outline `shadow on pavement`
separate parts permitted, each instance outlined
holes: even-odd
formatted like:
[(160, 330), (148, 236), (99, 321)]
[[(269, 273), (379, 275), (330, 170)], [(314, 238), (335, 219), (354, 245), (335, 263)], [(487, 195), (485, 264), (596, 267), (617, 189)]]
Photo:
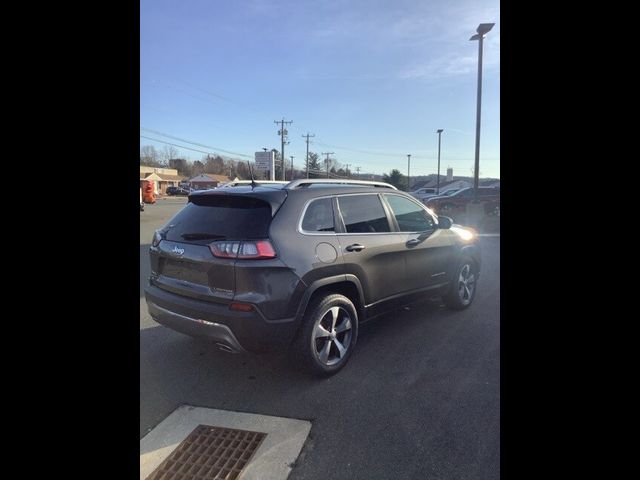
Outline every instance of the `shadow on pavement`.
[[(292, 361), (288, 352), (261, 354), (230, 354), (218, 350), (211, 341), (186, 336), (159, 325), (140, 331), (141, 407), (141, 424), (155, 425), (181, 404), (185, 403), (197, 406), (255, 412), (255, 403), (261, 406), (260, 410), (273, 413), (275, 405), (287, 400), (316, 395), (317, 400), (331, 398), (331, 393), (325, 389), (327, 382), (334, 384), (348, 383), (351, 376), (375, 375), (375, 366), (383, 351), (386, 355), (398, 348), (398, 367), (402, 368), (402, 356), (411, 354), (414, 348), (407, 344), (404, 353), (401, 347), (406, 340), (412, 338), (412, 330), (423, 330), (427, 322), (445, 322), (455, 313), (445, 309), (438, 300), (430, 300), (411, 307), (409, 311), (401, 309), (378, 317), (362, 325), (356, 348), (347, 366), (334, 377), (318, 378), (299, 368)], [(156, 414), (149, 412), (149, 404), (145, 405), (145, 398), (154, 398)], [(141, 430), (141, 436), (147, 433)], [(153, 418), (142, 418), (149, 415)]]

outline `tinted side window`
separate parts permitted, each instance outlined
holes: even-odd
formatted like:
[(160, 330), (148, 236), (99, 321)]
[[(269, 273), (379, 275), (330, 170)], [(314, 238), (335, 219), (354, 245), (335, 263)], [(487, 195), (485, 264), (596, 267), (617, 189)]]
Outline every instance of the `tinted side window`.
[(384, 195), (389, 204), (396, 219), (401, 232), (421, 232), (435, 229), (433, 219), (424, 209), (407, 199), (397, 195)]
[(465, 197), (471, 197), (473, 194), (473, 189), (467, 189), (462, 191), (456, 196)]
[(367, 233), (390, 232), (390, 226), (381, 202), (377, 195), (354, 195), (352, 196), (343, 196), (338, 198), (339, 207), (345, 226), (347, 233)]
[(302, 223), (302, 230), (309, 232), (335, 232), (332, 201), (329, 197), (312, 201), (307, 208)]

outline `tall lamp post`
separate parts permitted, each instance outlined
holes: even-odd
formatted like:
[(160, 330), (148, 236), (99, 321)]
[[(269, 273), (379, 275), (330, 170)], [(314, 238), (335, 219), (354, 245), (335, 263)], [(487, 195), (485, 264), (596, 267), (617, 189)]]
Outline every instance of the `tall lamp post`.
[(482, 68), (483, 40), (485, 35), (492, 29), (495, 24), (493, 23), (483, 23), (478, 26), (477, 30), (477, 34), (471, 37), (470, 41), (478, 40), (479, 47), (478, 54), (478, 72), (477, 95), (476, 131), (475, 154), (474, 179), (474, 202), (476, 202), (478, 197), (479, 175), (479, 160), (480, 138), (481, 106), (482, 84)]
[(410, 192), (410, 160), (411, 154), (407, 154), (408, 160), (408, 166), (407, 185), (407, 192)]
[(437, 185), (436, 194), (439, 195), (439, 191), (440, 173), (440, 162), (441, 142), (441, 134), (443, 131), (443, 129), (438, 129), (437, 132), (439, 137), (438, 142), (438, 156), (437, 177)]

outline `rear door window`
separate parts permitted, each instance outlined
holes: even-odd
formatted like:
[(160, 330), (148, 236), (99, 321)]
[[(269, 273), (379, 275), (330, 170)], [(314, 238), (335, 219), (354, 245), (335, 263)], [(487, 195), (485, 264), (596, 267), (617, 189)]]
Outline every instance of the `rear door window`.
[(333, 207), (331, 198), (320, 198), (312, 201), (306, 209), (302, 222), (302, 230), (309, 233), (320, 232), (335, 232)]
[(347, 233), (378, 233), (391, 231), (388, 219), (379, 197), (375, 194), (369, 195), (350, 195), (337, 197), (340, 211), (344, 224)]

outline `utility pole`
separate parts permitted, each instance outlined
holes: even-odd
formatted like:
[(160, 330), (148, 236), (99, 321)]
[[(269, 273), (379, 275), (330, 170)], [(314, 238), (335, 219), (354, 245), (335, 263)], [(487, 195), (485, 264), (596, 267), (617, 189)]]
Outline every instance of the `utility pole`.
[(285, 121), (283, 117), (281, 121), (275, 121), (273, 122), (280, 125), (280, 129), (278, 133), (281, 137), (281, 150), (282, 172), (282, 180), (285, 180), (286, 164), (284, 153), (285, 137), (288, 133), (283, 126), (286, 124), (292, 124), (294, 121)]
[(408, 160), (408, 166), (407, 185), (407, 192), (410, 192), (410, 162), (411, 154), (407, 154)]
[(360, 171), (361, 167), (359, 166), (357, 166), (356, 169), (357, 175), (359, 179), (360, 173)]
[(350, 177), (349, 172), (349, 166), (352, 164), (346, 164), (345, 171), (346, 169), (346, 173), (348, 178)]
[(306, 138), (306, 178), (309, 179), (309, 138), (311, 137), (315, 137), (315, 134), (311, 134), (307, 133), (306, 135), (302, 135), (303, 138)]
[(325, 160), (327, 171), (327, 178), (329, 178), (329, 155), (331, 155), (335, 153), (333, 152), (323, 152), (322, 154), (327, 156)]
[(291, 173), (290, 180), (292, 181), (293, 179), (293, 175), (294, 171), (293, 164), (294, 156), (290, 156), (291, 162)]
[(477, 34), (471, 37), (470, 41), (478, 40), (478, 66), (477, 89), (476, 127), (475, 155), (474, 170), (474, 203), (478, 202), (479, 172), (480, 136), (481, 112), (482, 82), (483, 41), (486, 34), (493, 28), (494, 23), (485, 23), (479, 25), (477, 28)]
[(437, 130), (438, 136), (438, 157), (437, 178), (437, 189), (436, 194), (439, 195), (440, 172), (440, 159), (441, 139), (441, 134), (443, 131), (443, 129), (439, 129)]

